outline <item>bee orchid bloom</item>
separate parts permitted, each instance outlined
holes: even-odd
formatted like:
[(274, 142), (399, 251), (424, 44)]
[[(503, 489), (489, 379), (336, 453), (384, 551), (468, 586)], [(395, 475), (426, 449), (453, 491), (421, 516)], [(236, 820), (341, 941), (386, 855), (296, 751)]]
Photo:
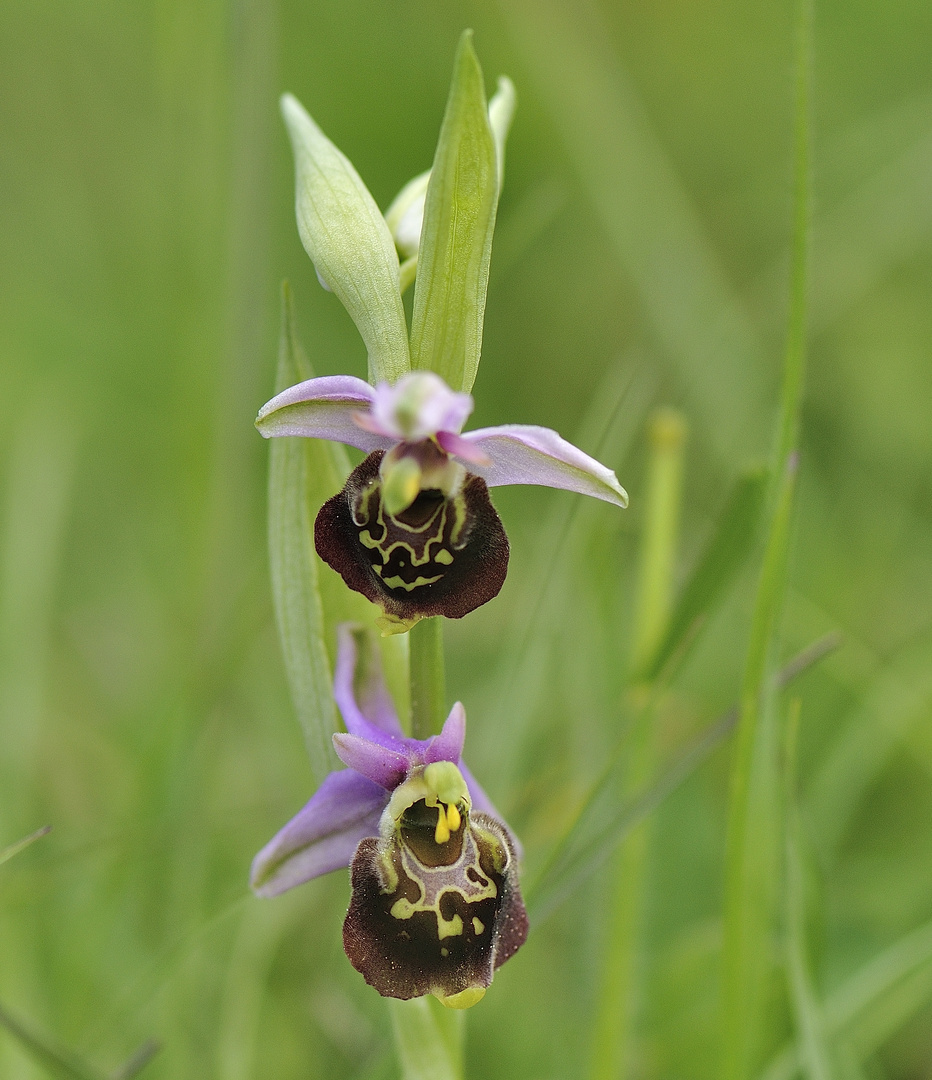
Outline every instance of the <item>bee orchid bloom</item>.
[[(465, 730), (465, 709), (457, 702), (439, 734), (427, 740), (406, 739), (375, 660), (377, 653), (360, 630), (342, 626), (333, 690), (348, 733), (334, 735), (334, 747), (347, 769), (332, 772), (305, 806), (255, 858), (252, 869), (252, 888), (261, 896), (272, 896), (335, 869), (351, 866), (352, 897), (343, 930), (344, 948), (352, 964), (381, 995), (405, 999), (433, 993), (448, 1007), (467, 1008), (482, 998), (496, 968), (516, 952), (527, 937), (527, 919), (518, 884), (516, 842), (461, 759)], [(364, 645), (369, 664), (358, 663)]]
[(343, 490), (324, 505), (315, 524), (315, 543), (320, 557), (341, 574), (347, 585), (383, 607), (389, 624), (403, 630), (427, 615), (460, 618), (498, 594), (507, 573), (508, 542), (500, 520), (489, 499), (488, 488), (509, 484), (533, 484), (571, 490), (626, 507), (628, 497), (612, 471), (547, 428), (528, 425), (505, 425), (461, 432), (474, 404), (471, 395), (453, 391), (435, 373), (418, 371), (375, 387), (351, 375), (310, 379), (283, 391), (261, 408), (255, 425), (264, 437), (297, 436), (337, 440), (369, 454), (351, 474)]

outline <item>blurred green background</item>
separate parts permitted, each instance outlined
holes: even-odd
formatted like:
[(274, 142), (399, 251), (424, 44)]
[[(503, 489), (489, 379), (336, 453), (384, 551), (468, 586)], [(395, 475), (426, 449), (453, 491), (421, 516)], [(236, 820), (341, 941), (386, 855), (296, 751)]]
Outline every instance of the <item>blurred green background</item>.
[[(496, 235), (474, 425), (518, 421), (551, 425), (608, 461), (632, 496), (627, 513), (543, 489), (502, 489), (495, 498), (513, 543), (512, 572), (499, 599), (448, 631), (448, 694), (467, 705), (470, 763), (538, 861), (621, 732), (649, 411), (660, 403), (680, 408), (689, 426), (679, 560), (682, 577), (702, 550), (735, 475), (771, 448), (786, 307), (791, 188), (791, 5), (767, 0), (379, 2), (3, 0), (0, 20), (0, 466), (0, 848), (45, 823), (53, 833), (0, 868), (0, 1005), (108, 1070), (154, 1035), (163, 1048), (143, 1075), (176, 1080), (396, 1076), (386, 1009), (342, 957), (339, 931), (349, 883), (338, 874), (270, 902), (252, 899), (246, 885), (250, 857), (311, 793), (302, 740), (291, 710), (273, 624), (265, 547), (266, 448), (251, 422), (273, 387), (280, 279), (292, 281), (303, 340), (318, 374), (366, 371), (362, 342), (337, 300), (319, 288), (294, 226), (291, 160), (276, 98), (290, 89), (354, 163), (382, 207), (431, 160), (460, 29), (471, 25), (490, 90), (499, 72), (512, 76), (519, 96)], [(932, 6), (922, 0), (817, 3), (812, 328), (794, 552), (782, 650), (787, 656), (826, 631), (840, 630), (844, 646), (802, 679), (802, 772), (815, 984), (828, 1001), (874, 958), (932, 920), (932, 69)], [(728, 748), (722, 748), (656, 811), (651, 839), (632, 1076), (713, 1079)], [(555, 1080), (585, 1075), (605, 903), (598, 875), (540, 927), (468, 1020), (468, 1076)], [(706, 630), (659, 712), (659, 747), (669, 753), (730, 707), (739, 687), (756, 571), (750, 566)], [(915, 1080), (932, 1075), (932, 948), (843, 1041), (845, 1076)], [(49, 1075), (0, 1028), (0, 1078)], [(785, 1003), (774, 1004), (769, 1040), (775, 1050), (791, 1030)], [(569, 519), (572, 541), (551, 560), (550, 540)]]

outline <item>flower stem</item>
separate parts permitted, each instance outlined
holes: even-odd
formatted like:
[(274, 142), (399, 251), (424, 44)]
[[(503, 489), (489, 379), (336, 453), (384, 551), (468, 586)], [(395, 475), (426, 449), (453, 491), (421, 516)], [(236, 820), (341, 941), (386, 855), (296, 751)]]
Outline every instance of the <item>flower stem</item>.
[(441, 731), (445, 717), (445, 684), (442, 617), (423, 618), (410, 630), (410, 679), (412, 734), (414, 738), (424, 739)]

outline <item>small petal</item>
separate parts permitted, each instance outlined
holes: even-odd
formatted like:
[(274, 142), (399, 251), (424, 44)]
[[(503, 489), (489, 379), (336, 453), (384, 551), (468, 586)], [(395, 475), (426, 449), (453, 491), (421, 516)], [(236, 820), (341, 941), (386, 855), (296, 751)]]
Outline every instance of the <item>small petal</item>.
[(351, 733), (400, 751), (404, 750), (405, 742), (398, 716), (382, 675), (380, 654), (370, 635), (361, 625), (345, 623), (337, 627), (338, 647), (334, 676), (334, 697), (347, 729)]
[(329, 376), (307, 380), (286, 389), (265, 404), (258, 413), (256, 427), (264, 437), (297, 436), (326, 439), (345, 443), (366, 451), (389, 448), (396, 440), (374, 432), (364, 430), (353, 420), (356, 413), (368, 410), (374, 395), (373, 388), (363, 380), (350, 376)]
[(442, 761), (447, 761), (459, 764), (464, 745), (466, 725), (466, 715), (462, 703), (456, 702), (453, 707), (440, 733), (430, 739), (423, 753), (424, 764)]
[(377, 835), (379, 819), (388, 799), (388, 793), (381, 787), (350, 769), (329, 774), (309, 802), (256, 856), (252, 865), (251, 886), (259, 896), (270, 897), (331, 871), (348, 865), (358, 844), (364, 837)]
[(437, 433), (437, 442), (443, 450), (472, 464), (486, 466), (492, 466), (492, 461), (484, 451), (465, 437), (450, 431), (441, 431)]
[(469, 432), (463, 437), (486, 453), (493, 463), (490, 467), (476, 466), (470, 470), (482, 477), (490, 487), (512, 484), (540, 485), (569, 490), (588, 495), (625, 507), (629, 497), (620, 485), (614, 472), (562, 438), (553, 430), (531, 425), (504, 425)]
[(404, 778), (411, 764), (411, 758), (408, 754), (382, 746), (365, 738), (350, 734), (336, 733), (332, 739), (338, 756), (349, 768), (359, 773), (388, 791), (394, 790)]

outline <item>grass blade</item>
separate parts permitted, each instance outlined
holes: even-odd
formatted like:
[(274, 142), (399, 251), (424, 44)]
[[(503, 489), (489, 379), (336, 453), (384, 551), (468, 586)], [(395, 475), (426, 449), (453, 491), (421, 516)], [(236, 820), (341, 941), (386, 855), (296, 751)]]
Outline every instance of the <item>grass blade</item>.
[(13, 1035), (35, 1060), (48, 1070), (51, 1075), (69, 1080), (108, 1080), (107, 1075), (89, 1065), (67, 1048), (10, 1013), (4, 1006), (0, 1005), (0, 1025)]
[(796, 781), (797, 738), (799, 721), (799, 699), (792, 702), (786, 736), (784, 811), (784, 850), (785, 866), (784, 891), (786, 971), (805, 1068), (810, 1080), (832, 1080), (834, 1073), (822, 1009), (811, 980), (806, 937), (805, 879), (802, 852), (802, 827), (799, 815)]
[(764, 507), (769, 475), (767, 468), (759, 467), (748, 471), (737, 480), (717, 524), (716, 531), (677, 600), (665, 635), (643, 668), (642, 677), (649, 681), (657, 678), (674, 657), (681, 652), (697, 629), (710, 615), (753, 551)]
[[(526, 905), (534, 923), (542, 922), (581, 884), (605, 862), (621, 839), (685, 781), (732, 732), (739, 721), (737, 705), (694, 739), (665, 769), (648, 789), (626, 803), (606, 806), (605, 796), (620, 789), (619, 771), (626, 742), (621, 740), (610, 757), (605, 769), (588, 793), (570, 825), (554, 846), (531, 882), (523, 888)], [(776, 687), (781, 690), (839, 646), (839, 638), (834, 633), (817, 640), (798, 654), (782, 668), (775, 681)]]
[(722, 1055), (720, 1066), (724, 1080), (744, 1080), (750, 1073), (763, 1029), (766, 984), (772, 964), (770, 945), (778, 868), (775, 839), (778, 810), (777, 804), (772, 685), (769, 677), (786, 580), (791, 523), (798, 459), (796, 453), (806, 345), (810, 200), (809, 121), (811, 68), (811, 0), (798, 0), (794, 16), (796, 70), (794, 204), (790, 298), (780, 406), (774, 457), (777, 485), (753, 619), (740, 700), (740, 712), (732, 771), (726, 854), (721, 1015)]
[[(932, 921), (905, 936), (863, 966), (826, 998), (823, 1012), (827, 1033), (834, 1038), (845, 1036), (857, 1042), (860, 1055), (865, 1056), (877, 1048), (886, 1036), (932, 997)], [(761, 1074), (760, 1080), (790, 1080), (797, 1075), (802, 1062), (798, 1045), (791, 1044), (775, 1056)]]
[(46, 835), (50, 832), (52, 826), (48, 825), (37, 830), (31, 834), (12, 844), (0, 850), (0, 865), (14, 857), (37, 840)]
[[(601, 984), (593, 1024), (591, 1074), (593, 1080), (616, 1080), (626, 1074), (634, 1030), (637, 981), (637, 957), (642, 929), (642, 910), (650, 841), (646, 821), (626, 837), (617, 854), (613, 870)], [(681, 502), (685, 422), (677, 411), (662, 408), (652, 416), (647, 432), (651, 453), (645, 497), (645, 511), (635, 615), (634, 665), (654, 653), (669, 621)], [(625, 794), (644, 788), (653, 777), (656, 767), (655, 709), (651, 705), (647, 687), (633, 687), (636, 714), (624, 784)]]

